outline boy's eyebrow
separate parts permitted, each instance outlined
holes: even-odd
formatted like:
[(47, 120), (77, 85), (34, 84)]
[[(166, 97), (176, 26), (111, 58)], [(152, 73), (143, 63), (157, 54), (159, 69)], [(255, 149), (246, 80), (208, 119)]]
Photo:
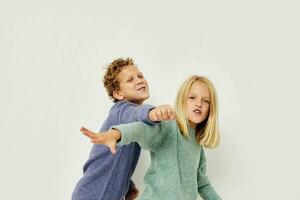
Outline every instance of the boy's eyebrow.
[(130, 74), (128, 77), (127, 76), (125, 80), (127, 81), (134, 78), (134, 76), (138, 75), (136, 76), (143, 75), (143, 73), (142, 72), (138, 72), (138, 73), (134, 75)]

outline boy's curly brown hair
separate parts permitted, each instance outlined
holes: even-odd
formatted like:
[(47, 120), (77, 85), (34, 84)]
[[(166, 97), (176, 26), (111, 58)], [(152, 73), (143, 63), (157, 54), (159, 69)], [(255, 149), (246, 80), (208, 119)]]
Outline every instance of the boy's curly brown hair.
[(111, 100), (112, 98), (113, 102), (118, 102), (119, 100), (113, 97), (113, 91), (118, 91), (120, 88), (120, 83), (118, 79), (117, 78), (118, 75), (126, 66), (131, 65), (135, 65), (135, 64), (132, 58), (128, 58), (124, 59), (122, 58), (118, 58), (109, 64), (104, 75), (102, 80), (108, 94)]

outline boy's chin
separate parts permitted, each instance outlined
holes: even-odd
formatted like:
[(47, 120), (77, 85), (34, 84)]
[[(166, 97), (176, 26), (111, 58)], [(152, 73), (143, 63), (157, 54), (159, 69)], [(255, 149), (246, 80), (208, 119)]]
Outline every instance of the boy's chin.
[(144, 101), (148, 99), (150, 97), (149, 93), (145, 93), (145, 94), (139, 96), (137, 99)]
[(148, 96), (146, 96), (140, 99), (141, 100), (138, 100), (143, 102), (149, 98), (149, 94)]
[(145, 95), (145, 96), (138, 98), (137, 98), (131, 101), (138, 104), (141, 104), (150, 97), (149, 95)]

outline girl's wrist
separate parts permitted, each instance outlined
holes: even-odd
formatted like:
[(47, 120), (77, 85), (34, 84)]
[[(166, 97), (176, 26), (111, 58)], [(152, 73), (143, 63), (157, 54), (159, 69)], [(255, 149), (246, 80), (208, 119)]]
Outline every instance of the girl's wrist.
[(117, 142), (121, 139), (122, 136), (120, 131), (116, 129), (112, 129), (111, 131), (113, 135), (113, 136)]

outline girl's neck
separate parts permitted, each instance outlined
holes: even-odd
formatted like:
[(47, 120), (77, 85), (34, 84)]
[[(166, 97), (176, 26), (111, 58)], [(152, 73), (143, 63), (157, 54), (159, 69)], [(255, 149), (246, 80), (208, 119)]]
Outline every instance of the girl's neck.
[(195, 129), (197, 125), (198, 124), (193, 123), (189, 121), (188, 122), (188, 126), (193, 129)]

